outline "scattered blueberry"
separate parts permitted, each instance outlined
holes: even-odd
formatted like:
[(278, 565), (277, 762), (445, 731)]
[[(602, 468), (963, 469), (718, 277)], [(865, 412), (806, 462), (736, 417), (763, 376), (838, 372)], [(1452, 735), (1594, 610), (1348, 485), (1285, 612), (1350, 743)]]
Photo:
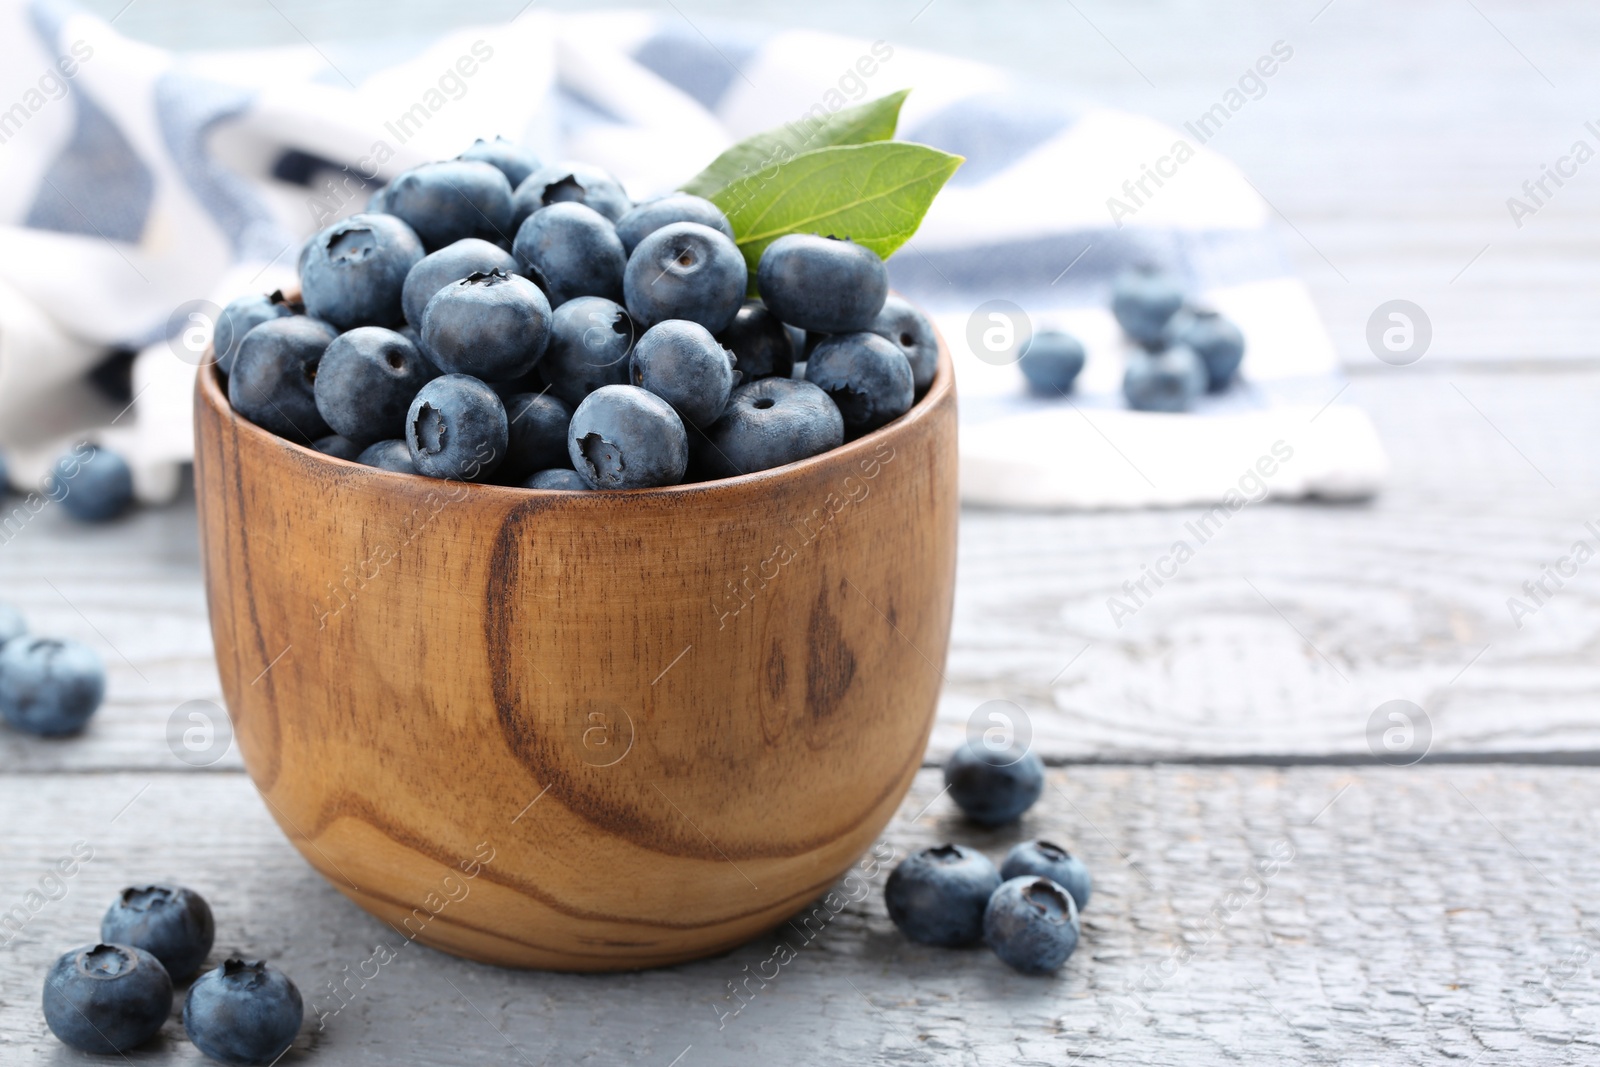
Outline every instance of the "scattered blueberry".
[(1183, 304), (1183, 292), (1174, 279), (1148, 266), (1120, 274), (1113, 283), (1112, 310), (1115, 318), (1125, 332), (1136, 341), (1146, 346), (1159, 345), (1169, 322)]
[(509, 380), (527, 374), (546, 352), (552, 323), (551, 307), (544, 293), (525, 277), (497, 270), (486, 273), (476, 273), (442, 288), (430, 299), (423, 315), (422, 336), (429, 358), (445, 373), (468, 374), (483, 380)]
[(708, 478), (724, 478), (774, 468), (837, 448), (844, 440), (844, 424), (836, 405), (816, 384), (772, 376), (735, 388), (725, 413), (696, 440), (697, 469)]
[(292, 1045), (303, 1020), (302, 996), (291, 979), (263, 962), (229, 959), (221, 966), (202, 975), (189, 990), (182, 1013), (184, 1027), (191, 1041), (206, 1056), (230, 1065), (270, 1065)]
[(1132, 352), (1126, 369), (1123, 384), (1123, 392), (1130, 408), (1141, 411), (1176, 413), (1190, 410), (1207, 388), (1206, 367), (1194, 350), (1183, 344), (1174, 344), (1158, 352)]
[(732, 355), (702, 326), (686, 320), (666, 320), (648, 329), (634, 346), (630, 367), (633, 384), (648, 390), (671, 404), (686, 424), (698, 427), (708, 426), (722, 415), (737, 378)]
[(512, 189), (518, 186), (541, 165), (532, 152), (500, 136), (496, 136), (492, 142), (479, 138), (458, 157), (463, 160), (487, 163), (496, 167), (503, 173)]
[(106, 671), (99, 655), (90, 647), (72, 639), (17, 636), (0, 647), (0, 712), (11, 727), (46, 738), (65, 736), (80, 732), (104, 699)]
[(806, 379), (822, 388), (832, 399), (842, 415), (846, 431), (853, 436), (877, 429), (908, 411), (914, 399), (914, 380), (909, 361), (898, 346), (873, 333), (857, 332), (830, 336), (814, 348), (806, 363)]
[(632, 317), (644, 328), (668, 319), (684, 319), (696, 322), (714, 334), (727, 329), (743, 304), (748, 278), (746, 263), (735, 242), (715, 229), (694, 222), (678, 222), (659, 227), (641, 240), (628, 260), (624, 281), (625, 302)]
[(192, 890), (180, 886), (149, 885), (124, 888), (102, 918), (100, 936), (106, 943), (135, 946), (156, 957), (176, 983), (186, 981), (198, 972), (213, 943), (214, 927), (212, 912), (204, 899)]
[(62, 505), (73, 518), (83, 522), (99, 522), (108, 521), (122, 514), (133, 501), (133, 484), (131, 468), (119, 453), (99, 446), (81, 444), (55, 462), (47, 481), (45, 494)]
[(617, 221), (616, 231), (627, 254), (631, 254), (641, 240), (656, 229), (675, 222), (693, 222), (716, 229), (733, 241), (735, 234), (727, 217), (714, 203), (701, 197), (685, 193), (673, 193), (639, 203)]
[(1086, 361), (1085, 347), (1073, 336), (1058, 330), (1043, 330), (1033, 335), (1020, 360), (1020, 368), (1032, 391), (1045, 396), (1063, 396), (1070, 392)]
[(897, 295), (888, 294), (881, 309), (867, 329), (895, 344), (907, 358), (912, 370), (915, 395), (920, 395), (929, 388), (937, 372), (939, 351), (937, 335), (930, 321), (910, 303)]
[(887, 270), (880, 256), (855, 242), (810, 234), (789, 234), (776, 239), (762, 252), (757, 269), (757, 286), (765, 303), (782, 321), (813, 332), (848, 333), (870, 329), (884, 305), (888, 290)]
[(1057, 970), (1077, 947), (1080, 931), (1078, 912), (1072, 896), (1056, 883), (1045, 877), (1028, 875), (1007, 880), (992, 894), (983, 917), (983, 937), (1003, 962), (1022, 973), (1043, 974)]
[(432, 477), (466, 481), (485, 481), (507, 454), (508, 420), (501, 398), (479, 379), (463, 374), (446, 374), (425, 384), (412, 402), (405, 421), (406, 441), (415, 472)]
[(1009, 880), (1025, 875), (1035, 875), (1049, 879), (1065, 889), (1072, 897), (1079, 912), (1086, 908), (1092, 889), (1092, 881), (1088, 870), (1082, 861), (1055, 844), (1040, 839), (1018, 843), (1008, 853), (1000, 868), (1002, 878)]
[(357, 455), (368, 444), (395, 436), (417, 391), (440, 373), (403, 334), (380, 327), (359, 327), (335, 337), (321, 357), (313, 387), (316, 408), (326, 423), (337, 433), (354, 444)]
[(172, 1003), (172, 982), (166, 970), (153, 955), (134, 946), (99, 944), (71, 950), (58, 959), (47, 975), (43, 993), (43, 1011), (50, 1030), (66, 1045), (81, 1051), (101, 1055), (119, 1054), (141, 1045), (155, 1035), (168, 1018)]
[(507, 396), (504, 401), (508, 424), (507, 456), (496, 472), (502, 482), (516, 484), (538, 471), (566, 466), (569, 461), (567, 442), (572, 410), (565, 402), (552, 395), (524, 393)]
[(971, 820), (985, 826), (995, 827), (1015, 820), (1036, 802), (1042, 792), (1044, 783), (1044, 765), (1037, 754), (1012, 747), (995, 749), (969, 743), (956, 750), (944, 768), (944, 780), (952, 798)]
[(733, 321), (718, 337), (721, 344), (735, 354), (737, 367), (746, 382), (773, 376), (787, 377), (793, 372), (795, 349), (785, 325), (759, 300), (748, 300), (741, 306)]
[(569, 455), (574, 467), (590, 488), (611, 490), (673, 485), (682, 481), (688, 462), (687, 433), (679, 416), (667, 402), (643, 389), (628, 385), (606, 385), (589, 394), (574, 411), (569, 430)]
[(1209, 391), (1216, 392), (1226, 388), (1242, 362), (1245, 346), (1243, 334), (1236, 325), (1212, 309), (1196, 309), (1189, 313), (1180, 315), (1175, 323), (1174, 340), (1192, 349), (1201, 359), (1206, 371)]
[(301, 270), (303, 298), (307, 314), (343, 330), (362, 325), (396, 325), (403, 320), (402, 292), (407, 274), (423, 257), (423, 244), (407, 224), (390, 214), (357, 214), (334, 224), (314, 236), (308, 244)]
[(318, 410), (314, 393), (314, 383), (320, 359), (337, 334), (329, 324), (303, 316), (268, 321), (249, 332), (243, 342), (227, 386), (232, 407), (250, 421), (284, 438), (307, 444), (331, 432)]
[(583, 203), (561, 202), (530, 215), (517, 230), (512, 250), (517, 260), (545, 289), (553, 306), (559, 306), (576, 297), (595, 296), (621, 300), (627, 257), (613, 223)]
[(528, 216), (541, 209), (556, 203), (574, 201), (585, 204), (615, 223), (633, 206), (618, 181), (602, 168), (582, 163), (566, 162), (541, 167), (516, 187), (513, 202), (512, 226), (519, 227)]
[(409, 448), (405, 439), (393, 439), (377, 442), (363, 450), (357, 458), (358, 463), (397, 473), (415, 474), (417, 470), (412, 462)]
[(27, 624), (21, 612), (9, 604), (0, 603), (0, 648), (11, 640), (24, 634), (27, 630)]
[(440, 249), (462, 239), (475, 237), (491, 241), (507, 241), (512, 233), (512, 189), (504, 174), (494, 165), (483, 162), (456, 160), (419, 165), (401, 174), (386, 187), (384, 211), (407, 222), (428, 251)]
[(973, 849), (953, 843), (917, 851), (896, 867), (885, 885), (885, 900), (889, 917), (907, 937), (920, 943), (942, 946), (959, 946), (976, 942), (983, 934), (985, 906), (1002, 881), (991, 860)]
[(312, 443), (312, 448), (317, 452), (337, 458), (350, 461), (356, 461), (362, 451), (361, 445), (341, 435), (334, 433), (318, 439)]
[(478, 238), (465, 238), (424, 256), (408, 273), (403, 286), (402, 303), (406, 321), (412, 328), (420, 329), (424, 310), (431, 297), (444, 287), (479, 272), (485, 273), (498, 269), (510, 274), (518, 272), (517, 261), (513, 255), (497, 245)]
[(244, 336), (254, 327), (272, 319), (286, 317), (303, 312), (303, 306), (288, 301), (280, 290), (268, 295), (248, 295), (237, 298), (229, 303), (219, 315), (213, 333), (213, 351), (223, 374), (231, 374), (233, 364)]
[(570, 468), (553, 468), (537, 472), (522, 482), (522, 488), (535, 489), (571, 491), (587, 491), (590, 487), (577, 472)]
[(616, 302), (601, 297), (579, 297), (555, 309), (549, 346), (537, 369), (552, 393), (574, 408), (588, 395), (602, 386), (628, 384), (630, 380), (630, 358), (637, 335), (637, 327), (625, 309)]

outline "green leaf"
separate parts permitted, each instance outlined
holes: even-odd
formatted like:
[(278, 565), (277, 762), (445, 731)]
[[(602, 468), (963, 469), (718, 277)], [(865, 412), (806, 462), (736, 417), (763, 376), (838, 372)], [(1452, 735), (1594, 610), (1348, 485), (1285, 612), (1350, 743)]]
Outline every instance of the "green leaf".
[(753, 272), (763, 251), (775, 238), (792, 233), (812, 233), (850, 239), (887, 258), (914, 235), (935, 196), (964, 159), (927, 146), (908, 142), (881, 142), (825, 148), (805, 153), (761, 176), (761, 180), (739, 182), (711, 198), (728, 216), (749, 269)]
[(698, 175), (682, 186), (682, 191), (710, 199), (737, 181), (755, 176), (775, 165), (780, 165), (808, 151), (834, 146), (886, 141), (894, 136), (901, 106), (910, 90), (905, 89), (855, 107), (829, 114), (809, 126), (806, 118), (754, 135), (726, 150)]

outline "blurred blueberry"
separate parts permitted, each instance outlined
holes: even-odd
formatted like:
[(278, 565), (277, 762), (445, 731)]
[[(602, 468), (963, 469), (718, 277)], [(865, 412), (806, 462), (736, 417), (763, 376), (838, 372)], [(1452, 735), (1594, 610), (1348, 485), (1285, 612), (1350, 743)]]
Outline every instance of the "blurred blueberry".
[(847, 433), (856, 436), (878, 428), (905, 413), (911, 406), (914, 396), (914, 380), (909, 362), (899, 347), (875, 333), (860, 332), (832, 335), (818, 345), (807, 360), (805, 377), (828, 393), (841, 413)]
[(635, 344), (630, 364), (632, 383), (653, 393), (670, 403), (687, 424), (698, 427), (708, 426), (722, 415), (736, 380), (733, 357), (703, 325), (683, 320), (667, 320), (648, 329)]
[(546, 352), (552, 323), (551, 307), (544, 293), (524, 277), (497, 270), (486, 273), (476, 273), (442, 288), (430, 299), (423, 316), (422, 336), (429, 358), (445, 373), (469, 374), (487, 381), (511, 380), (528, 373)]
[(193, 1044), (207, 1057), (230, 1065), (267, 1065), (276, 1061), (293, 1043), (303, 1020), (303, 1001), (295, 983), (285, 975), (261, 961), (226, 960), (223, 965), (201, 976), (188, 991), (182, 1014), (184, 1028)]
[(811, 331), (846, 333), (871, 329), (884, 304), (888, 293), (888, 273), (880, 256), (855, 242), (810, 234), (788, 234), (773, 241), (762, 253), (757, 269), (757, 285), (764, 302), (783, 322)]
[(733, 241), (719, 231), (697, 223), (681, 222), (661, 226), (642, 239), (628, 259), (624, 280), (625, 303), (634, 320), (646, 328), (668, 319), (684, 319), (696, 322), (714, 334), (727, 329), (743, 304), (749, 274), (743, 256)]
[(909, 939), (924, 944), (951, 947), (973, 943), (982, 936), (985, 906), (1002, 882), (992, 862), (980, 852), (964, 846), (949, 844), (917, 851), (897, 866), (885, 885), (885, 901), (889, 917)]
[(532, 278), (541, 281), (552, 305), (557, 307), (578, 296), (598, 296), (616, 300), (621, 299), (627, 258), (612, 222), (582, 203), (561, 202), (530, 215), (517, 230), (512, 253)]
[(626, 253), (630, 255), (645, 236), (665, 225), (676, 222), (694, 222), (716, 229), (732, 240), (736, 237), (725, 214), (714, 203), (701, 197), (681, 192), (669, 194), (639, 203), (616, 223), (616, 229)]
[(590, 487), (577, 472), (570, 468), (553, 468), (536, 472), (522, 482), (522, 487), (532, 489), (574, 491), (587, 491)]
[(1194, 350), (1205, 366), (1209, 391), (1216, 392), (1224, 390), (1239, 369), (1245, 350), (1245, 341), (1242, 333), (1236, 325), (1212, 309), (1195, 309), (1190, 312), (1181, 314), (1175, 319), (1173, 335), (1175, 341)]
[(251, 330), (245, 337), (228, 382), (229, 401), (234, 410), (252, 422), (273, 433), (305, 445), (332, 432), (317, 408), (313, 384), (321, 357), (337, 335), (329, 324), (304, 316), (272, 320)]
[(303, 299), (307, 313), (342, 330), (364, 325), (394, 326), (403, 321), (402, 293), (406, 276), (425, 254), (420, 240), (406, 223), (389, 214), (357, 214), (325, 228), (309, 242), (301, 271)]
[(504, 401), (508, 422), (507, 456), (497, 471), (498, 479), (507, 484), (518, 484), (536, 472), (569, 464), (567, 441), (572, 409), (557, 397), (547, 394), (520, 393), (506, 397)]
[(80, 444), (71, 452), (58, 458), (48, 477), (45, 490), (47, 496), (61, 504), (72, 517), (83, 522), (105, 522), (117, 517), (127, 510), (133, 499), (133, 481), (130, 467), (120, 454), (100, 446)]
[(512, 189), (518, 186), (540, 166), (537, 157), (529, 150), (498, 135), (491, 141), (478, 139), (458, 157), (463, 160), (487, 163), (496, 167), (503, 173)]
[(415, 472), (431, 477), (476, 482), (485, 481), (505, 458), (509, 434), (507, 417), (501, 398), (481, 380), (464, 374), (446, 374), (425, 384), (412, 402), (405, 423), (407, 445)]
[(1086, 361), (1085, 347), (1074, 336), (1058, 330), (1044, 330), (1034, 333), (1020, 360), (1020, 367), (1032, 392), (1047, 396), (1064, 396), (1070, 392)]
[(984, 940), (1006, 964), (1023, 973), (1044, 974), (1058, 969), (1077, 947), (1080, 934), (1079, 918), (1073, 898), (1059, 885), (1048, 878), (1029, 875), (1009, 879), (997, 889), (988, 902), (983, 919)]
[(110, 1055), (130, 1051), (155, 1036), (167, 1019), (172, 1006), (172, 983), (169, 975), (153, 955), (141, 949), (126, 945), (99, 944), (83, 946), (63, 954), (48, 971), (43, 990), (43, 1011), (48, 1026), (58, 1039), (74, 1049), (98, 1055)]
[(679, 415), (664, 400), (641, 388), (628, 385), (606, 385), (589, 394), (575, 410), (569, 429), (569, 455), (574, 467), (590, 488), (611, 490), (673, 485), (682, 481), (688, 462), (687, 434)]
[(733, 321), (718, 337), (719, 341), (736, 355), (736, 365), (745, 383), (772, 376), (787, 377), (793, 372), (795, 352), (789, 333), (784, 324), (759, 300), (746, 300), (738, 311)]
[(464, 238), (423, 257), (408, 273), (403, 286), (402, 301), (406, 322), (413, 328), (420, 329), (424, 310), (431, 297), (447, 285), (479, 272), (485, 273), (498, 269), (510, 274), (519, 272), (515, 256), (497, 245), (478, 238)]
[(0, 647), (0, 713), (12, 728), (43, 737), (67, 736), (80, 732), (103, 701), (106, 683), (105, 668), (99, 655), (86, 645), (72, 639), (17, 636)]
[(1051, 842), (1040, 840), (1031, 840), (1017, 844), (1010, 850), (1000, 868), (1002, 878), (1007, 880), (1027, 875), (1034, 875), (1047, 878), (1064, 888), (1071, 895), (1078, 910), (1086, 908), (1092, 889), (1092, 881), (1088, 869), (1081, 860)]
[(321, 357), (312, 391), (319, 414), (335, 432), (354, 443), (356, 453), (370, 443), (395, 437), (401, 430), (406, 412), (420, 387), (440, 373), (403, 334), (381, 327), (359, 327), (335, 337)]
[(400, 473), (415, 474), (416, 469), (412, 462), (409, 447), (404, 439), (392, 439), (375, 443), (363, 450), (357, 458), (357, 462), (384, 470)]
[(1120, 274), (1113, 283), (1112, 308), (1114, 316), (1125, 332), (1134, 340), (1146, 346), (1160, 345), (1167, 325), (1183, 304), (1183, 293), (1175, 279), (1150, 267), (1140, 267)]
[(512, 189), (504, 174), (494, 165), (483, 162), (456, 160), (423, 164), (400, 174), (386, 188), (385, 211), (405, 221), (415, 232), (427, 251), (437, 250), (465, 238), (479, 238), (490, 241), (507, 241), (512, 233)]
[(912, 371), (915, 394), (919, 396), (929, 388), (937, 372), (939, 351), (937, 335), (930, 321), (913, 304), (894, 294), (889, 294), (868, 329), (895, 344), (907, 358)]
[(1205, 391), (1207, 384), (1206, 369), (1199, 356), (1187, 345), (1176, 344), (1155, 353), (1132, 352), (1124, 374), (1123, 391), (1130, 408), (1141, 411), (1176, 413), (1190, 410)]
[(318, 439), (312, 443), (312, 448), (317, 452), (337, 458), (356, 462), (363, 448), (355, 442), (341, 435), (334, 433)]
[(724, 478), (779, 467), (838, 447), (844, 440), (844, 424), (836, 406), (823, 390), (811, 383), (773, 376), (735, 388), (723, 416), (697, 437), (695, 447), (697, 471), (707, 478)]
[(169, 885), (145, 885), (124, 888), (102, 918), (100, 936), (105, 943), (131, 945), (149, 952), (160, 962), (174, 981), (183, 983), (197, 973), (213, 943), (214, 923), (209, 905), (198, 893), (184, 887)]
[(541, 167), (515, 188), (511, 225), (518, 228), (528, 216), (541, 209), (556, 203), (574, 201), (585, 204), (616, 224), (633, 205), (618, 181), (602, 168), (583, 163), (564, 162)]
[(969, 743), (954, 751), (944, 769), (944, 780), (952, 798), (969, 819), (983, 826), (996, 827), (1016, 820), (1038, 800), (1044, 786), (1044, 765), (1036, 752), (1009, 748), (994, 749)]
[(222, 373), (231, 375), (233, 363), (244, 337), (252, 328), (264, 322), (304, 312), (303, 305), (289, 302), (280, 290), (268, 295), (253, 294), (239, 297), (230, 302), (219, 314), (213, 334), (213, 350)]
[(630, 357), (639, 330), (625, 309), (616, 302), (601, 297), (579, 297), (555, 309), (548, 350), (536, 369), (553, 394), (574, 408), (589, 394), (602, 386), (628, 384), (630, 380)]

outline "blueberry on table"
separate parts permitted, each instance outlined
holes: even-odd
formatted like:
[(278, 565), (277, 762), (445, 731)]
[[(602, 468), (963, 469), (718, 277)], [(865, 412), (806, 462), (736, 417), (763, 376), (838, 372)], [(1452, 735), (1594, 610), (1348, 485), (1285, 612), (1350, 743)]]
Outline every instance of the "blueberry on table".
[(343, 330), (362, 325), (397, 326), (403, 319), (402, 293), (407, 274), (424, 256), (423, 244), (413, 230), (395, 215), (361, 213), (337, 222), (315, 235), (305, 248), (301, 268), (302, 295), (307, 314)]
[(1027, 875), (1033, 875), (1049, 879), (1066, 890), (1072, 897), (1078, 911), (1082, 911), (1089, 901), (1092, 889), (1091, 877), (1084, 863), (1059, 846), (1044, 840), (1030, 840), (1018, 844), (1010, 850), (1000, 868), (1002, 878), (1008, 880)]
[(407, 274), (402, 291), (402, 303), (405, 320), (411, 327), (420, 329), (424, 308), (433, 295), (446, 286), (476, 273), (486, 273), (497, 269), (509, 273), (518, 273), (518, 265), (514, 256), (498, 245), (479, 238), (464, 238), (423, 257)]
[(853, 436), (877, 429), (908, 411), (914, 399), (914, 380), (909, 362), (899, 347), (874, 333), (859, 332), (830, 336), (815, 347), (806, 362), (806, 379), (822, 388), (836, 404), (842, 416), (847, 433)]
[(1183, 293), (1175, 279), (1150, 267), (1143, 267), (1121, 273), (1113, 283), (1111, 307), (1116, 320), (1129, 337), (1145, 346), (1159, 345), (1169, 322), (1183, 305)]
[(1176, 342), (1193, 349), (1200, 358), (1206, 370), (1208, 390), (1214, 393), (1223, 390), (1230, 382), (1242, 363), (1245, 347), (1244, 336), (1237, 326), (1214, 310), (1197, 309), (1179, 315), (1174, 322), (1173, 338)]
[(356, 455), (367, 445), (399, 434), (406, 412), (420, 387), (441, 373), (404, 334), (381, 327), (359, 327), (336, 337), (323, 352), (312, 389), (318, 413), (337, 434), (355, 444)]
[(106, 681), (104, 665), (99, 655), (89, 647), (73, 639), (16, 636), (0, 647), (0, 713), (11, 727), (37, 736), (58, 737), (79, 733), (103, 701)]
[(736, 356), (738, 369), (745, 383), (772, 376), (789, 377), (793, 371), (796, 353), (789, 331), (781, 321), (760, 300), (746, 300), (731, 323), (717, 339)]
[(60, 457), (53, 466), (46, 482), (46, 495), (63, 506), (72, 517), (82, 522), (104, 522), (120, 516), (133, 501), (133, 479), (130, 467), (120, 454), (100, 446), (80, 445), (75, 450)]
[(465, 238), (479, 238), (491, 241), (507, 241), (512, 233), (512, 187), (500, 169), (486, 162), (456, 160), (423, 164), (400, 174), (385, 189), (384, 211), (403, 220), (417, 234), (426, 250), (433, 251)]
[(736, 237), (731, 224), (722, 210), (709, 200), (690, 194), (678, 192), (669, 194), (639, 203), (617, 221), (615, 230), (629, 256), (644, 237), (665, 225), (677, 222), (693, 222), (716, 229), (732, 240)]
[(627, 256), (613, 223), (592, 208), (578, 202), (559, 202), (530, 215), (517, 230), (511, 251), (530, 277), (540, 280), (552, 305), (557, 307), (578, 296), (597, 296), (615, 300), (621, 299)]
[(572, 491), (587, 491), (590, 487), (576, 471), (570, 468), (553, 468), (536, 472), (521, 483), (523, 488), (532, 489)]
[(909, 939), (924, 944), (953, 947), (973, 943), (982, 936), (985, 906), (1002, 881), (992, 862), (980, 852), (964, 846), (949, 844), (917, 851), (897, 866), (885, 885), (885, 902), (890, 919)]
[(303, 1001), (295, 983), (278, 970), (261, 961), (230, 960), (201, 976), (189, 990), (182, 1013), (183, 1025), (192, 1043), (207, 1057), (231, 1065), (270, 1065), (292, 1045), (303, 1020)]
[(685, 320), (667, 320), (648, 329), (635, 344), (630, 365), (632, 384), (648, 390), (671, 404), (687, 424), (699, 427), (708, 426), (722, 415), (736, 380), (733, 356), (701, 325)]
[(682, 482), (688, 463), (688, 435), (678, 414), (667, 402), (644, 389), (628, 385), (606, 385), (589, 394), (575, 410), (569, 429), (568, 448), (573, 466), (590, 488), (612, 490), (674, 485)]
[(969, 819), (984, 826), (995, 827), (1014, 821), (1038, 800), (1044, 786), (1044, 765), (1036, 752), (1011, 747), (995, 748), (969, 743), (954, 751), (944, 769), (944, 781), (953, 799)]
[(1061, 886), (1048, 878), (1028, 875), (1006, 880), (990, 898), (983, 919), (983, 938), (1002, 961), (1018, 971), (1029, 974), (1045, 974), (1057, 970), (1077, 947), (1080, 934), (1079, 915), (1072, 896)]
[(743, 303), (748, 280), (747, 264), (734, 241), (718, 230), (694, 222), (677, 222), (658, 228), (642, 239), (630, 255), (624, 277), (625, 304), (636, 322), (647, 328), (667, 319), (684, 319), (698, 323), (715, 335), (729, 327)]
[(336, 433), (318, 439), (312, 443), (312, 448), (317, 452), (337, 458), (349, 461), (356, 461), (362, 451), (362, 446), (345, 437)]
[(360, 453), (356, 461), (362, 464), (397, 473), (413, 474), (417, 472), (411, 458), (410, 450), (405, 439), (392, 439), (378, 442), (369, 446)]
[(757, 287), (765, 303), (782, 321), (809, 331), (845, 333), (869, 330), (882, 309), (888, 293), (888, 274), (882, 259), (872, 250), (851, 241), (809, 234), (788, 234), (773, 241), (762, 253), (757, 268)]
[(1124, 374), (1123, 391), (1129, 407), (1140, 411), (1178, 413), (1190, 410), (1207, 388), (1206, 367), (1194, 350), (1183, 344), (1175, 344), (1161, 351), (1150, 353), (1136, 352), (1131, 355)]
[(48, 1026), (58, 1039), (76, 1050), (101, 1055), (119, 1054), (143, 1044), (158, 1032), (170, 1013), (172, 1002), (172, 982), (166, 970), (153, 955), (137, 947), (113, 944), (99, 944), (77, 948), (62, 955), (49, 970), (43, 989), (43, 1011)]
[(0, 649), (9, 641), (26, 633), (27, 627), (25, 619), (19, 610), (11, 605), (0, 603)]
[(517, 484), (536, 472), (567, 466), (569, 462), (567, 442), (572, 410), (565, 402), (549, 394), (520, 393), (504, 397), (504, 404), (508, 421), (508, 441), (506, 458), (497, 470), (498, 479), (507, 484)]
[(516, 186), (513, 201), (512, 226), (519, 227), (528, 216), (546, 207), (563, 202), (577, 202), (587, 205), (614, 223), (621, 219), (633, 205), (618, 180), (602, 168), (583, 163), (563, 162), (541, 167)]
[(890, 293), (886, 298), (881, 309), (868, 327), (868, 331), (883, 337), (896, 345), (906, 357), (911, 367), (915, 394), (919, 396), (929, 388), (936, 374), (938, 365), (938, 339), (931, 322), (915, 307), (899, 296)]
[(1070, 392), (1086, 361), (1086, 353), (1083, 345), (1074, 336), (1058, 330), (1043, 330), (1034, 334), (1020, 359), (1020, 368), (1030, 388), (1034, 393), (1045, 396), (1064, 396)]
[(479, 138), (457, 158), (462, 160), (487, 163), (493, 165), (503, 173), (513, 190), (540, 166), (540, 162), (532, 152), (498, 135), (491, 141)]
[(228, 393), (231, 407), (245, 418), (271, 432), (305, 445), (332, 432), (318, 410), (314, 393), (314, 382), (322, 355), (337, 335), (329, 324), (304, 316), (272, 320), (253, 329), (245, 338), (228, 381)]
[(424, 348), (432, 362), (447, 373), (468, 374), (486, 381), (512, 380), (528, 373), (546, 352), (552, 324), (551, 307), (544, 293), (527, 278), (497, 270), (485, 273), (475, 273), (438, 291), (429, 301), (423, 315), (422, 334)]
[(102, 918), (100, 936), (107, 943), (134, 946), (151, 954), (160, 962), (174, 981), (184, 982), (198, 972), (214, 941), (214, 920), (208, 904), (198, 893), (184, 887), (167, 885), (125, 887)]
[(507, 415), (500, 397), (483, 381), (465, 374), (446, 374), (425, 384), (414, 398), (405, 420), (406, 441), (415, 473), (437, 478), (477, 482), (486, 480), (506, 456), (509, 432)]
[(823, 390), (811, 383), (773, 376), (735, 388), (725, 413), (696, 440), (696, 467), (706, 478), (724, 478), (774, 468), (831, 450), (844, 442), (844, 423), (836, 406)]
[(553, 394), (574, 408), (588, 395), (602, 386), (628, 384), (630, 380), (630, 356), (639, 331), (629, 314), (619, 303), (601, 297), (579, 297), (555, 309), (549, 346), (537, 369)]
[(230, 374), (241, 343), (245, 335), (256, 326), (273, 319), (291, 316), (303, 312), (303, 305), (289, 303), (280, 290), (268, 295), (245, 295), (232, 300), (219, 314), (212, 336), (213, 351), (223, 375)]

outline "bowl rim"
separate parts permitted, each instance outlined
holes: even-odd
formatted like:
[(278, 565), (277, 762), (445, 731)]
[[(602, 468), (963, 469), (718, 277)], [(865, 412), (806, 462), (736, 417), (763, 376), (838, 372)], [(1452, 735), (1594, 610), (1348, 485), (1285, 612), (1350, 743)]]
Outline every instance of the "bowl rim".
[(287, 449), (304, 461), (328, 463), (335, 471), (343, 468), (369, 476), (405, 479), (409, 486), (449, 482), (479, 494), (513, 494), (511, 500), (639, 500), (742, 489), (877, 453), (878, 444), (900, 436), (934, 415), (935, 410), (954, 398), (953, 358), (942, 335), (929, 317), (939, 352), (935, 376), (926, 393), (902, 416), (864, 435), (832, 449), (780, 466), (731, 477), (666, 486), (616, 490), (573, 490), (539, 489), (446, 479), (436, 479), (422, 474), (395, 472), (335, 457), (277, 435), (238, 414), (231, 406), (221, 381), (220, 363), (209, 346), (197, 377), (197, 392), (211, 411), (233, 427), (234, 434), (256, 439), (258, 445)]

